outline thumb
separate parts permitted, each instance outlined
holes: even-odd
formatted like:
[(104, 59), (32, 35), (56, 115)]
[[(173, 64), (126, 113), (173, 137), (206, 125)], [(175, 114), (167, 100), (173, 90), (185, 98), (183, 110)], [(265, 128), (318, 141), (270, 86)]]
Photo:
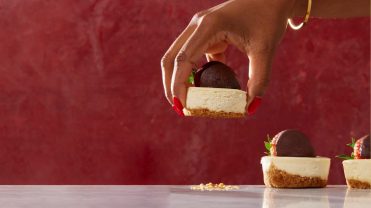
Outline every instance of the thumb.
[(250, 115), (254, 114), (257, 109), (260, 105), (262, 101), (262, 97), (265, 91), (267, 86), (268, 86), (271, 68), (273, 56), (273, 54), (269, 52), (265, 53), (259, 53), (251, 54), (249, 57), (250, 62), (249, 67), (249, 80), (247, 84), (247, 114)]

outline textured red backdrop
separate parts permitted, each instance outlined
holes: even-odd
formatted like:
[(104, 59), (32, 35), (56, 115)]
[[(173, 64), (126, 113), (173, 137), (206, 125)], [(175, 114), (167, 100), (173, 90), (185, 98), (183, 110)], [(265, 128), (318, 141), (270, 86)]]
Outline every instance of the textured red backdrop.
[[(215, 5), (217, 1), (207, 0), (196, 1), (164, 0), (143, 1), (129, 0), (83, 0), (44, 1), (38, 0), (1, 0), (0, 6), (0, 184), (195, 184), (208, 181), (243, 184), (263, 184), (259, 157), (264, 155), (263, 141), (268, 133), (272, 135), (285, 128), (299, 128), (309, 135), (319, 155), (331, 157), (350, 151), (345, 145), (352, 136), (359, 137), (370, 132), (370, 18), (362, 18), (350, 20), (312, 20), (306, 28), (297, 32), (288, 31), (278, 51), (273, 68), (272, 80), (261, 107), (255, 116), (240, 120), (216, 120), (193, 118), (179, 118), (172, 110), (163, 96), (159, 60), (173, 40), (182, 30), (195, 12)], [(243, 82), (247, 79), (247, 59), (232, 48), (228, 54), (228, 64), (234, 68)], [(344, 183), (341, 161), (333, 158), (329, 182), (335, 184)]]

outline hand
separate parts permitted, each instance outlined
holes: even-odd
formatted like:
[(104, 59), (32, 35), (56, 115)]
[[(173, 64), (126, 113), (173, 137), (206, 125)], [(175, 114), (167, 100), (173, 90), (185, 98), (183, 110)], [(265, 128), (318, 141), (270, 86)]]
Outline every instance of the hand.
[(258, 0), (231, 0), (204, 11), (197, 13), (192, 19), (189, 24), (167, 51), (162, 59), (162, 75), (165, 94), (170, 104), (174, 105), (173, 97), (178, 98), (175, 102), (183, 108), (185, 104), (187, 89), (187, 79), (201, 57), (205, 54), (209, 61), (214, 60), (225, 62), (225, 51), (230, 44), (236, 47), (249, 58), (250, 62), (249, 71), (249, 80), (247, 86), (247, 102), (248, 106), (252, 102), (254, 98), (262, 96), (267, 86), (273, 58), (275, 50), (285, 31), (287, 24), (287, 20), (292, 13), (295, 5), (295, 0), (272, 0), (268, 1)]

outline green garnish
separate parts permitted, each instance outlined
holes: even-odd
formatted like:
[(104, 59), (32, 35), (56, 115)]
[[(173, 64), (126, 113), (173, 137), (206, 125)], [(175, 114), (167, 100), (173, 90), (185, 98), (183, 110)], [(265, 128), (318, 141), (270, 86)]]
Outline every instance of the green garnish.
[(345, 144), (348, 146), (352, 148), (354, 148), (355, 144), (355, 140), (356, 139), (352, 138), (352, 142), (348, 144)]
[[(349, 160), (354, 159), (354, 152), (352, 152), (350, 156), (348, 155), (343, 154), (335, 156), (338, 158), (345, 160)], [(353, 149), (355, 145), (355, 140), (356, 139), (352, 138), (352, 142), (348, 144), (345, 145), (348, 146), (352, 148)]]
[(271, 144), (272, 139), (270, 137), (268, 133), (267, 137), (267, 141), (264, 141), (265, 149), (266, 147), (267, 152), (264, 152), (265, 154), (269, 156), (270, 154), (270, 150), (272, 145)]
[(190, 84), (194, 84), (194, 81), (195, 71), (194, 69), (190, 75), (189, 74), (188, 81)]
[(352, 156), (347, 155), (343, 154), (339, 155), (338, 155), (335, 157), (345, 160), (350, 160), (355, 158)]

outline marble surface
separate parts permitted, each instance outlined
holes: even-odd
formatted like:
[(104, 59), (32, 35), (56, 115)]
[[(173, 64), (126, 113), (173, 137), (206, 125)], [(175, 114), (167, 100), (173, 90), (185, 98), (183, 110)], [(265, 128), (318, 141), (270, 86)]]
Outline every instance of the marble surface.
[[(211, 7), (226, 0), (0, 0), (0, 184), (83, 184), (192, 184), (204, 181), (220, 181), (238, 184), (263, 184), (260, 161), (265, 151), (263, 140), (287, 128), (301, 129), (310, 138), (318, 156), (332, 157), (336, 155), (350, 153), (351, 149), (345, 144), (370, 132), (370, 18), (330, 20), (312, 18), (307, 26), (298, 31), (288, 30), (277, 49), (269, 85), (263, 99), (262, 104), (255, 115), (242, 119), (179, 118), (164, 97), (161, 77), (160, 60), (170, 45), (183, 30), (195, 13)], [(248, 59), (237, 49), (231, 46), (227, 53), (227, 63), (237, 74), (242, 86), (246, 86), (248, 75)], [(329, 179), (329, 184), (345, 184), (342, 160), (332, 159)]]
[(185, 207), (189, 208), (198, 207), (218, 208), (225, 207), (247, 208), (251, 207), (256, 208), (260, 207), (265, 208), (288, 208), (295, 207), (306, 208), (349, 207), (353, 208), (358, 207), (364, 207), (371, 203), (371, 190), (355, 190), (347, 189), (346, 186), (332, 186), (322, 189), (273, 189), (262, 186), (240, 186), (239, 190), (222, 192), (218, 191), (192, 191), (189, 186), (110, 186), (106, 185), (98, 186), (0, 186), (0, 201), (1, 207), (7, 208), (24, 207), (30, 208), (37, 207), (49, 207), (58, 208), (77, 207), (81, 208), (88, 207), (141, 207), (145, 208), (152, 207), (175, 207), (180, 208)]

